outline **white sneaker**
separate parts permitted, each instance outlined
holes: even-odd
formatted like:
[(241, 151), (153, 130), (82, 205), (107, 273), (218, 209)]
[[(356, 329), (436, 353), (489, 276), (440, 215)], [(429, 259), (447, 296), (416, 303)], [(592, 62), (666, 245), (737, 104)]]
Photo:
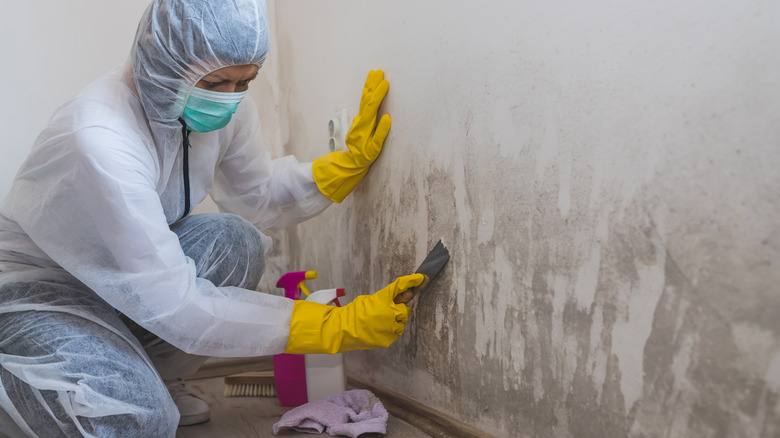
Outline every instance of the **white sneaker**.
[(191, 393), (187, 388), (181, 378), (163, 382), (165, 383), (180, 414), (179, 426), (184, 426), (198, 424), (206, 422), (210, 420), (210, 407), (206, 402)]

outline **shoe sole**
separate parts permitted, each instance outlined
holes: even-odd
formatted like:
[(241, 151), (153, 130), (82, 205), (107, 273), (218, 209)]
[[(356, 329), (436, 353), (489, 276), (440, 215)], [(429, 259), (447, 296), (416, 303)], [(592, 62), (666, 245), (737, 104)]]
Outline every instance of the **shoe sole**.
[(210, 420), (210, 411), (202, 414), (192, 415), (185, 417), (180, 418), (179, 426), (187, 426), (199, 424), (207, 422)]

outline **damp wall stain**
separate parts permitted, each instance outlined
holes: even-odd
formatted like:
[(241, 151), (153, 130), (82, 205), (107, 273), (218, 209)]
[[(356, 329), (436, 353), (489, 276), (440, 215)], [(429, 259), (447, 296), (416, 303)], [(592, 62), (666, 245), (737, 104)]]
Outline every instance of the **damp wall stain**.
[[(325, 153), (324, 121), (342, 105), (355, 111), (360, 84), (369, 68), (383, 67), (392, 85), (383, 110), (393, 115), (393, 126), (384, 151), (353, 194), (318, 217), (280, 235), (271, 268), (317, 269), (321, 275), (310, 287), (345, 287), (349, 298), (376, 291), (400, 276), (413, 272), (436, 241), (443, 239), (453, 258), (414, 306), (404, 335), (388, 349), (346, 353), (347, 370), (424, 403), (463, 422), (500, 437), (759, 437), (780, 435), (780, 219), (780, 158), (777, 146), (780, 101), (766, 97), (779, 95), (778, 28), (766, 18), (780, 11), (768, 2), (750, 1), (751, 7), (719, 5), (703, 8), (666, 2), (659, 7), (600, 4), (613, 14), (594, 14), (573, 1), (563, 5), (589, 20), (569, 20), (546, 6), (500, 1), (487, 11), (434, 1), (394, 6), (364, 3), (355, 12), (311, 3), (304, 13), (289, 3), (274, 2), (279, 35), (276, 73), (286, 151), (308, 160)], [(383, 17), (385, 24), (334, 26), (352, 15)], [(363, 42), (367, 33), (394, 36)], [(335, 43), (343, 50), (327, 52)]]

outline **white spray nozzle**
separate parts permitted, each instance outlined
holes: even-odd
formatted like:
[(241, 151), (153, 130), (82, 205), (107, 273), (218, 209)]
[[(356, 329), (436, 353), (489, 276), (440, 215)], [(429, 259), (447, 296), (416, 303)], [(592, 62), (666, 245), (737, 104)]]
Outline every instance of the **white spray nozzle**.
[(320, 304), (333, 305), (340, 307), (341, 305), (338, 300), (339, 297), (345, 296), (345, 291), (342, 287), (337, 289), (326, 289), (317, 291), (310, 294), (306, 299), (308, 301), (320, 303)]

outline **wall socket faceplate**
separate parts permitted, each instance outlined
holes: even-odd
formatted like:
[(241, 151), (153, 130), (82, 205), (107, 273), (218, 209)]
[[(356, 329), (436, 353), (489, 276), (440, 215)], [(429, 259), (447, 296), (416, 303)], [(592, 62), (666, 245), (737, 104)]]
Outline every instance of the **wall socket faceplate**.
[(330, 152), (341, 150), (346, 150), (345, 138), (349, 128), (349, 123), (347, 111), (346, 109), (341, 109), (332, 116), (328, 123), (329, 148)]

